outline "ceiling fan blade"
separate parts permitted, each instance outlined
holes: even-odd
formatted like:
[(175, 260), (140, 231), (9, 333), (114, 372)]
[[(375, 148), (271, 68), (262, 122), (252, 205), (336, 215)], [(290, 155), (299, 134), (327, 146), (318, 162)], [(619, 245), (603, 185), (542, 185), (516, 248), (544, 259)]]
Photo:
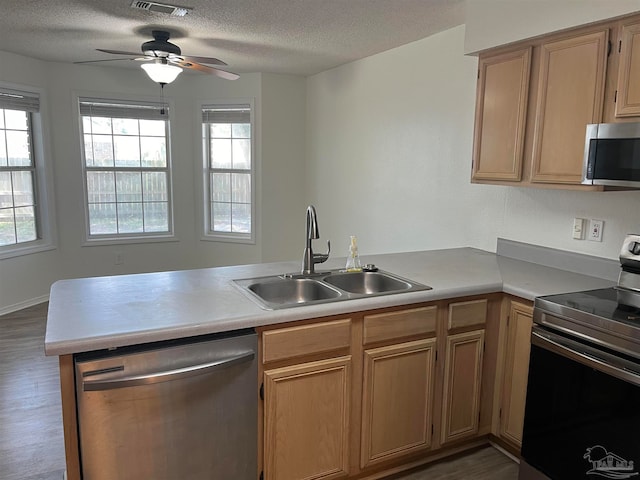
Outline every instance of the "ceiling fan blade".
[(95, 49), (98, 51), (111, 54), (122, 55), (132, 55), (139, 56), (144, 55), (140, 52), (136, 53), (116, 50), (102, 49)]
[(213, 57), (191, 56), (187, 56), (181, 55), (182, 58), (188, 62), (195, 63), (201, 63), (215, 65), (219, 65), (224, 66), (228, 64), (223, 61)]
[(77, 64), (81, 64), (94, 63), (107, 62), (118, 61), (139, 60), (138, 58), (134, 59), (135, 58), (115, 58), (111, 59), (96, 60), (88, 61), (77, 61), (72, 63)]
[(169, 61), (178, 65), (185, 68), (196, 70), (201, 72), (206, 73), (212, 74), (225, 79), (231, 80), (235, 80), (239, 78), (239, 75), (212, 67), (193, 62), (184, 61), (184, 60), (176, 58), (170, 59)]

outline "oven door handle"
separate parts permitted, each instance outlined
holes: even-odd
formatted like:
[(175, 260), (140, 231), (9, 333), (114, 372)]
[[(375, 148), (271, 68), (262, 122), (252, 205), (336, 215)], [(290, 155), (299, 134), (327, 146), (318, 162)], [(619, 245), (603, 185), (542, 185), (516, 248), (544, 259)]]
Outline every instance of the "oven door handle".
[(536, 326), (532, 329), (531, 343), (552, 352), (604, 373), (615, 377), (637, 386), (640, 386), (640, 372), (638, 372), (638, 366), (632, 362), (598, 349), (556, 334)]

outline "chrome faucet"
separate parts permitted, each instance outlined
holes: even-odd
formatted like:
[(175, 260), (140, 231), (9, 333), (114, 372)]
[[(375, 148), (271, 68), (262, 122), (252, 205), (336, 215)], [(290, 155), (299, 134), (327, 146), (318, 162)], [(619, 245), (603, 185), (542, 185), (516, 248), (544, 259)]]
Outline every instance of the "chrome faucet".
[(302, 266), (302, 275), (311, 275), (315, 274), (314, 264), (318, 263), (322, 263), (328, 260), (330, 252), (330, 243), (328, 240), (328, 250), (326, 254), (314, 254), (312, 247), (312, 239), (319, 239), (319, 228), (318, 228), (316, 211), (314, 206), (310, 205), (307, 209), (306, 216), (306, 246), (304, 252)]

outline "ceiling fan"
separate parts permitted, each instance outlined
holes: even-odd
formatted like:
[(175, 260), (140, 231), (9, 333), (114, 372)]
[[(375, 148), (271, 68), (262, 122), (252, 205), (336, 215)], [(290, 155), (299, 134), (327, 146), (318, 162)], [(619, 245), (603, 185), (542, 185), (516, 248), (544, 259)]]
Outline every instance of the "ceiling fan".
[[(197, 56), (188, 56), (182, 55), (181, 50), (178, 46), (168, 41), (171, 33), (160, 30), (152, 30), (153, 40), (145, 42), (141, 45), (141, 51), (144, 56), (139, 53), (105, 49), (97, 49), (98, 51), (110, 54), (134, 56), (131, 60), (137, 60), (153, 63), (146, 63), (141, 66), (152, 80), (163, 85), (172, 82), (184, 68), (196, 70), (204, 73), (208, 73), (231, 81), (240, 77), (236, 74), (209, 65), (226, 66), (226, 63), (216, 58)], [(123, 59), (111, 59), (109, 60), (99, 60), (80, 62), (75, 63), (92, 63), (119, 60)]]

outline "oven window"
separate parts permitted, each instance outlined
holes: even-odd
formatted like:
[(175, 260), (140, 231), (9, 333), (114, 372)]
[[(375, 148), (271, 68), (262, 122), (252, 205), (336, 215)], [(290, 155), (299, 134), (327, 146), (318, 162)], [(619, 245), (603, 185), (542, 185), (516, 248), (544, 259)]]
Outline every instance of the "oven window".
[(536, 345), (532, 345), (523, 437), (522, 456), (529, 464), (553, 479), (633, 478), (640, 470), (640, 388), (548, 351)]

